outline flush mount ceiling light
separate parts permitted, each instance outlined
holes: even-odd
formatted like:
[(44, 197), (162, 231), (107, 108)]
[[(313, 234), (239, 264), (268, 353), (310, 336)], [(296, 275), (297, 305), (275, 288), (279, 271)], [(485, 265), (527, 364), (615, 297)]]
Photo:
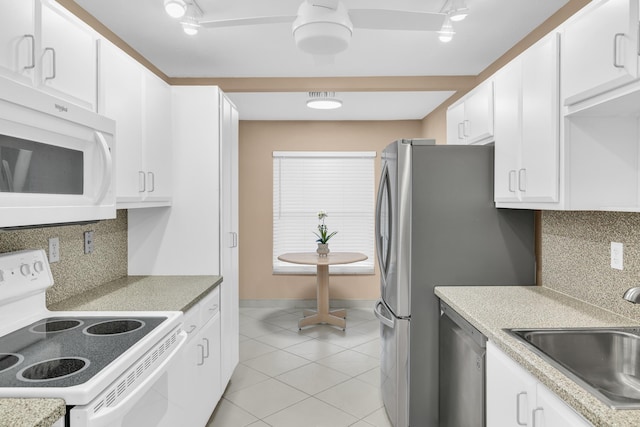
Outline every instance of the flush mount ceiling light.
[(309, 92), (308, 95), (310, 99), (306, 103), (308, 108), (327, 110), (340, 108), (342, 105), (342, 101), (336, 98), (335, 97), (335, 92)]
[(173, 18), (180, 18), (184, 16), (187, 10), (187, 5), (184, 0), (164, 0), (164, 4), (165, 10), (168, 15)]

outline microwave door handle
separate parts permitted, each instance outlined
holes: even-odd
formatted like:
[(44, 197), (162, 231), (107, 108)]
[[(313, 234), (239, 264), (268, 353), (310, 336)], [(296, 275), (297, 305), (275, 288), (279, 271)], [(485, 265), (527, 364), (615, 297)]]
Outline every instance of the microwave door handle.
[(96, 131), (95, 136), (96, 141), (99, 145), (102, 151), (102, 154), (104, 170), (103, 179), (101, 187), (97, 197), (95, 201), (96, 204), (100, 203), (104, 198), (109, 190), (112, 181), (113, 165), (112, 158), (109, 147), (104, 136), (100, 132)]

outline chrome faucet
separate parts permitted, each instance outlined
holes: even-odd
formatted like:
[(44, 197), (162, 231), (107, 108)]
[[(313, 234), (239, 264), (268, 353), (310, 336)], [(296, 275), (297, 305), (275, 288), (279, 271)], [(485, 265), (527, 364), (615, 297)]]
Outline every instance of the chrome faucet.
[(629, 289), (624, 293), (623, 298), (624, 299), (632, 303), (636, 304), (640, 303), (640, 287), (634, 287)]

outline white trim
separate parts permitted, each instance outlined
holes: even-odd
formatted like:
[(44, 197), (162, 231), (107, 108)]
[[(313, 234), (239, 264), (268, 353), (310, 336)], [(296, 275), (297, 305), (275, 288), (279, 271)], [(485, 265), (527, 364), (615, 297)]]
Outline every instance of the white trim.
[(296, 158), (327, 157), (370, 158), (375, 158), (378, 154), (374, 151), (359, 151), (355, 152), (337, 151), (332, 152), (330, 151), (273, 151), (273, 158)]

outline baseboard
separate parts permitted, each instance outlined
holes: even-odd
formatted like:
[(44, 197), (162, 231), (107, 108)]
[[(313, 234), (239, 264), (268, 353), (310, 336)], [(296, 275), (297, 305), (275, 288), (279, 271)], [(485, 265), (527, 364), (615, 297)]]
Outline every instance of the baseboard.
[[(240, 307), (244, 307), (259, 308), (263, 307), (294, 308), (314, 308), (318, 305), (316, 299), (307, 299), (303, 300), (297, 299), (241, 299), (239, 302)], [(373, 308), (375, 304), (375, 300), (332, 300), (330, 302), (330, 308)]]

